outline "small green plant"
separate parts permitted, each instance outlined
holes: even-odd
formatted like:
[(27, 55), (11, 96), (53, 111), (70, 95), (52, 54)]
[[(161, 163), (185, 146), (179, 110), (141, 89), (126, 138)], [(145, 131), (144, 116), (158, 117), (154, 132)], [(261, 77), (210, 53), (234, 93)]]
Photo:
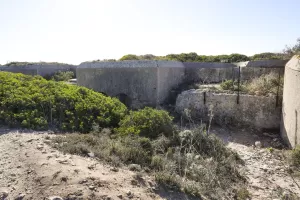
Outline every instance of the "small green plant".
[(246, 200), (250, 198), (251, 196), (249, 191), (244, 187), (241, 187), (243, 188), (238, 189), (236, 193), (236, 199), (239, 200)]
[(300, 167), (300, 145), (298, 145), (292, 150), (291, 151), (291, 155), (290, 157), (292, 165), (297, 166), (295, 167)]
[(231, 80), (225, 80), (227, 81), (223, 81), (220, 85), (220, 87), (224, 90), (229, 90), (233, 91), (234, 89), (234, 82)]
[(146, 108), (136, 111), (130, 111), (129, 115), (127, 115), (124, 119), (120, 121), (119, 125), (120, 127), (116, 129), (116, 133), (117, 132), (121, 135), (129, 135), (131, 134), (138, 135), (150, 138), (157, 138), (160, 134), (167, 135), (172, 135), (173, 131), (172, 119), (173, 119), (166, 111), (162, 110), (157, 110), (152, 108), (146, 107)]
[(271, 153), (275, 152), (274, 151), (274, 148), (273, 147), (270, 147), (266, 149)]

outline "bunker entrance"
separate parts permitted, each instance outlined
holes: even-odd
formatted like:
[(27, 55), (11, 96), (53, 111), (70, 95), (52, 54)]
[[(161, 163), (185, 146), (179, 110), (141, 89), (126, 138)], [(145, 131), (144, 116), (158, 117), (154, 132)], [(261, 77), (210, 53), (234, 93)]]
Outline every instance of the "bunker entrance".
[(115, 96), (124, 104), (128, 107), (130, 107), (132, 102), (129, 96), (123, 93), (121, 93)]

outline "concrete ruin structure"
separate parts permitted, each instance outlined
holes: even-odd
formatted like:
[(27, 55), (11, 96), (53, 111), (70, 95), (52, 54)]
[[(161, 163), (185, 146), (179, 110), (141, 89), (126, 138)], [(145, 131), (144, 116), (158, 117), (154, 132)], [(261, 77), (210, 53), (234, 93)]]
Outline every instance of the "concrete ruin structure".
[(39, 75), (44, 77), (46, 76), (50, 76), (60, 71), (71, 71), (76, 72), (77, 65), (62, 64), (46, 63), (41, 64), (37, 63), (33, 63), (35, 64), (31, 64), (17, 65), (9, 66), (3, 65), (5, 66), (0, 66), (0, 71), (4, 71), (16, 73), (20, 73), (28, 75)]
[(168, 96), (171, 89), (179, 85), (183, 81), (185, 70), (184, 66), (181, 62), (171, 61), (122, 61), (120, 62), (85, 62), (80, 64), (77, 69), (77, 81), (78, 85), (86, 87), (113, 97), (117, 97), (128, 106), (132, 108), (140, 108), (146, 106), (157, 106), (163, 103)]
[(237, 94), (219, 93), (202, 90), (193, 90), (185, 91), (178, 95), (175, 107), (177, 111), (182, 114), (187, 110), (191, 110), (192, 115), (204, 121), (208, 119), (209, 111), (213, 108), (215, 123), (222, 124), (229, 124), (242, 125), (259, 129), (278, 129), (281, 120), (281, 132), (282, 136), (289, 145), (293, 147), (300, 143), (300, 120), (299, 116), (300, 110), (300, 58), (296, 55), (288, 62), (285, 60), (274, 60), (254, 61), (235, 63), (194, 63), (170, 61), (141, 61), (101, 62), (85, 62), (77, 66), (71, 65), (39, 64), (19, 66), (0, 66), (0, 71), (6, 71), (25, 74), (47, 76), (59, 71), (76, 71), (77, 81), (78, 85), (86, 87), (113, 97), (117, 97), (129, 107), (134, 109), (146, 106), (151, 106), (156, 107), (164, 103), (173, 89), (185, 83), (202, 83), (206, 84), (215, 83), (219, 83), (226, 80), (237, 80), (238, 78), (242, 81), (249, 80), (271, 72), (278, 74), (278, 77), (284, 77), (284, 83), (283, 104), (282, 108), (275, 96), (262, 97), (253, 95), (240, 94), (237, 98)]
[(283, 95), (282, 114), (281, 133), (282, 137), (290, 147), (294, 147), (300, 144), (300, 87), (300, 56), (294, 56), (286, 65), (285, 69), (284, 84)]
[(209, 122), (211, 116), (214, 123), (223, 126), (242, 126), (249, 127), (260, 130), (272, 130), (280, 128), (281, 114), (281, 106), (276, 106), (276, 96), (259, 96), (244, 94), (238, 95), (235, 93), (222, 93), (214, 91), (207, 91), (199, 89), (197, 90), (194, 89), (185, 91), (178, 95), (176, 102), (175, 108), (177, 112), (182, 114), (185, 117), (191, 118), (196, 121)]

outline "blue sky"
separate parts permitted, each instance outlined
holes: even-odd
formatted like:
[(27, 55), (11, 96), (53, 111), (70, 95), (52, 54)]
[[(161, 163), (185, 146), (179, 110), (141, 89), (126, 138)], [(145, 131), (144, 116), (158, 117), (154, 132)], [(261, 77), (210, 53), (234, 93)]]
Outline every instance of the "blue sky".
[(191, 0), (0, 0), (0, 65), (13, 61), (30, 61), (34, 62), (43, 61), (48, 62), (52, 61), (76, 64), (85, 61), (98, 59), (113, 58), (117, 59), (126, 54), (145, 54), (164, 55), (172, 53), (192, 52), (207, 55), (238, 53), (249, 55), (262, 52), (279, 52), (287, 45), (293, 45), (300, 36), (300, 28), (299, 24), (300, 14), (299, 10), (300, 0)]

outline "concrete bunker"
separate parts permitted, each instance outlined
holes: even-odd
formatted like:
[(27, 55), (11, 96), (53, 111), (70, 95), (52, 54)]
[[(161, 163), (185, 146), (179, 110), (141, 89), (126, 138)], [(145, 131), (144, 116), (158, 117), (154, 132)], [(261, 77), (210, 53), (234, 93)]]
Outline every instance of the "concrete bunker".
[(185, 68), (181, 62), (171, 61), (122, 61), (120, 62), (85, 62), (80, 64), (77, 69), (77, 81), (78, 85), (87, 87), (96, 91), (106, 93), (107, 95), (115, 97), (121, 94), (123, 100), (134, 109), (146, 106), (151, 106), (155, 107), (163, 103), (168, 96), (170, 90), (175, 87), (183, 81)]

